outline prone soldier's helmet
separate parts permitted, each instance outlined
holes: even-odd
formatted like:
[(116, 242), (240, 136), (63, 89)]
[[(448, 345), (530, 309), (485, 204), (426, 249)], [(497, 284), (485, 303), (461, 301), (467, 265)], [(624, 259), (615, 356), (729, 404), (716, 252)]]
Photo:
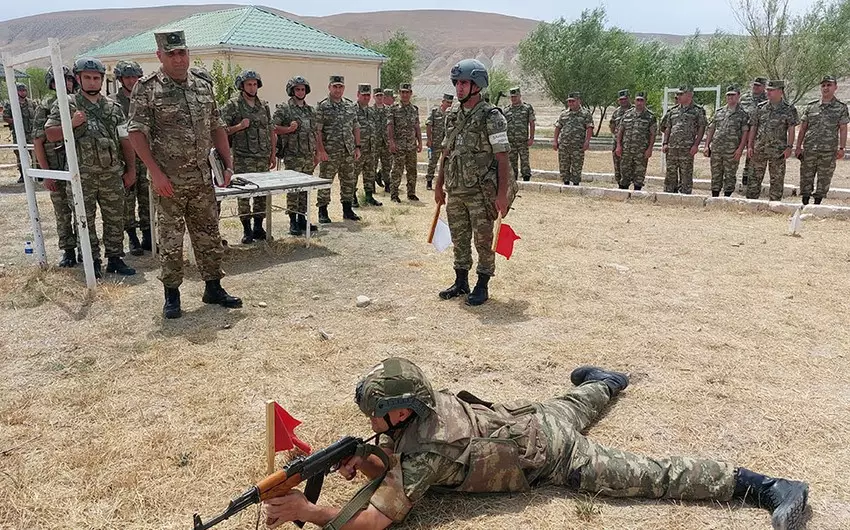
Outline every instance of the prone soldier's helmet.
[(138, 62), (122, 60), (115, 65), (113, 72), (116, 78), (129, 77), (143, 77), (143, 71)]
[(295, 76), (288, 81), (286, 85), (286, 92), (289, 97), (294, 97), (294, 88), (299, 85), (303, 85), (305, 88), (305, 95), (310, 93), (310, 86), (308, 81), (304, 77), (300, 76)]
[[(73, 80), (74, 88), (75, 90), (78, 86), (78, 84), (75, 76), (67, 66), (63, 65), (62, 67), (64, 78)], [(48, 88), (50, 88), (51, 84), (55, 82), (55, 75), (54, 77), (52, 66), (48, 68), (45, 74), (45, 83)]]
[(81, 57), (75, 61), (73, 69), (73, 74), (79, 74), (84, 71), (95, 71), (103, 75), (106, 73), (106, 69), (103, 63), (99, 60), (93, 57)]
[(261, 89), (263, 85), (260, 74), (253, 70), (245, 70), (236, 76), (235, 82), (235, 86), (238, 90), (242, 90), (243, 85), (246, 80), (253, 79), (257, 81), (257, 87)]
[(355, 401), (366, 416), (385, 417), (392, 410), (407, 408), (412, 409), (418, 416), (425, 417), (432, 411), (435, 404), (434, 393), (430, 383), (419, 367), (404, 358), (392, 357), (382, 361), (367, 372), (358, 383), (355, 392)]
[(454, 86), (458, 81), (465, 80), (469, 80), (478, 86), (482, 91), (488, 87), (489, 83), (489, 74), (484, 64), (475, 59), (464, 59), (457, 63), (451, 70), (451, 79)]

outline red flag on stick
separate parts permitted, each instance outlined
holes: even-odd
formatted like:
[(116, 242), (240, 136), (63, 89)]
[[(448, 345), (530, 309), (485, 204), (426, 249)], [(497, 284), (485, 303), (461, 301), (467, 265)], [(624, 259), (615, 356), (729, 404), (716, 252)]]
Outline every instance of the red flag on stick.
[(519, 235), (515, 233), (510, 225), (502, 223), (497, 238), (495, 252), (504, 256), (508, 259), (511, 257), (514, 246), (514, 241), (521, 239)]
[(311, 446), (298, 438), (293, 430), (302, 423), (290, 415), (287, 411), (274, 401), (268, 401), (266, 409), (267, 451), (267, 465), (269, 473), (273, 472), (274, 466), (274, 457), (277, 452), (297, 448), (307, 454), (310, 454), (312, 450)]

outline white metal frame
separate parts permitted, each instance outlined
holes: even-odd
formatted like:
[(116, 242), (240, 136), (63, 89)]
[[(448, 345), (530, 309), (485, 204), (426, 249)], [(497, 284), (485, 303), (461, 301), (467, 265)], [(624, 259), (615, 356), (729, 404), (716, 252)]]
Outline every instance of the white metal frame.
[(30, 156), (26, 146), (26, 135), (24, 130), (20, 104), (15, 86), (14, 67), (39, 59), (50, 58), (53, 72), (62, 72), (61, 48), (58, 39), (49, 38), (47, 47), (14, 56), (8, 53), (3, 53), (2, 58), (22, 168), (36, 255), (40, 266), (47, 267), (47, 261), (39, 211), (36, 196), (34, 179), (39, 178), (67, 181), (71, 183), (71, 187), (77, 224), (78, 243), (81, 247), (87, 287), (92, 292), (97, 286), (94, 270), (93, 261), (76, 149), (71, 120), (68, 95), (64, 89), (64, 83), (56, 83), (56, 92), (63, 134), (68, 167), (68, 171), (33, 169), (30, 162)]
[[(718, 85), (713, 87), (698, 87), (694, 88), (694, 92), (716, 92), (716, 98), (715, 111), (720, 108), (722, 87)], [(664, 90), (662, 102), (662, 116), (666, 115), (668, 108), (669, 95), (674, 94), (678, 92), (678, 88), (665, 87)], [(666, 171), (666, 155), (662, 150), (661, 161), (661, 169), (663, 175)]]

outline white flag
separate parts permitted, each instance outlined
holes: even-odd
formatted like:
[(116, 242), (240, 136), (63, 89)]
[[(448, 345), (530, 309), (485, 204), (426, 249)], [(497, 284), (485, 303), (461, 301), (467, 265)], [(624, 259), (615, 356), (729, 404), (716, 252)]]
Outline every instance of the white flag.
[(790, 219), (789, 223), (788, 234), (794, 236), (799, 236), (802, 227), (801, 212), (801, 208), (797, 208), (794, 213)]
[(432, 243), (438, 252), (442, 252), (452, 245), (451, 235), (449, 227), (442, 219), (438, 219), (433, 236)]

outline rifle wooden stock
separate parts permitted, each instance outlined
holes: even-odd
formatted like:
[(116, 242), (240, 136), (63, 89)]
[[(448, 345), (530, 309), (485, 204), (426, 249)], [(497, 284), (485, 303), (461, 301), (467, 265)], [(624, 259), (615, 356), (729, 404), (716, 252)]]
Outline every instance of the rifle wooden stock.
[(260, 499), (264, 501), (268, 499), (282, 496), (288, 493), (302, 482), (302, 478), (300, 472), (288, 477), (285, 469), (274, 473), (266, 477), (256, 485), (260, 495)]

